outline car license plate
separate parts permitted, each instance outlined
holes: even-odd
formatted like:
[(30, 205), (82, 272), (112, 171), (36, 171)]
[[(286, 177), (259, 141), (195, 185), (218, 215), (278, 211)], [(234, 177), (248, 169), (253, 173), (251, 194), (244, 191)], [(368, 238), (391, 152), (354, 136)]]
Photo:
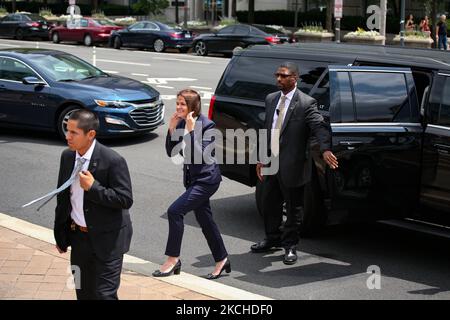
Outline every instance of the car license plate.
[(42, 29), (47, 29), (47, 25), (42, 25)]
[(189, 34), (185, 34), (185, 38), (191, 38), (191, 35)]

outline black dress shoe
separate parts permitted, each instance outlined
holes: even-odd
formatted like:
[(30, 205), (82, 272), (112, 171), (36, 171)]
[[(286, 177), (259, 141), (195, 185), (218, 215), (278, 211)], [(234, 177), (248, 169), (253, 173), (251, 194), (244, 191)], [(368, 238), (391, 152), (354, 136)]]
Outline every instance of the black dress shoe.
[(289, 249), (285, 249), (285, 253), (283, 263), (287, 265), (290, 265), (295, 264), (298, 258), (296, 252), (296, 248), (287, 248)]
[(261, 241), (252, 245), (251, 247), (251, 251), (255, 253), (260, 253), (270, 251), (272, 248), (281, 246), (281, 243), (278, 241), (265, 239)]
[(166, 272), (162, 272), (159, 270), (154, 271), (152, 274), (155, 277), (166, 277), (172, 275), (172, 273), (176, 275), (179, 275), (181, 271), (181, 260), (178, 260), (176, 264), (172, 267), (172, 269)]
[(211, 273), (209, 273), (206, 277), (207, 279), (212, 280), (219, 278), (224, 270), (227, 272), (225, 273), (230, 273), (231, 271), (231, 264), (229, 260), (227, 258), (227, 260), (221, 269), (219, 273), (220, 274), (215, 275)]

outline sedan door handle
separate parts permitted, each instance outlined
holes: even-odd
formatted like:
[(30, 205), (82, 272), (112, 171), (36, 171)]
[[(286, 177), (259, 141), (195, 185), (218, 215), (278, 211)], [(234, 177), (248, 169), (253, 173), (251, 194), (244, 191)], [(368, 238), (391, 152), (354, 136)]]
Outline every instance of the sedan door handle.
[(450, 146), (448, 145), (438, 144), (434, 144), (434, 146), (438, 151), (439, 153), (444, 154), (448, 154), (446, 155), (450, 154)]
[(6, 89), (7, 88), (3, 85), (0, 85), (0, 91), (5, 91)]

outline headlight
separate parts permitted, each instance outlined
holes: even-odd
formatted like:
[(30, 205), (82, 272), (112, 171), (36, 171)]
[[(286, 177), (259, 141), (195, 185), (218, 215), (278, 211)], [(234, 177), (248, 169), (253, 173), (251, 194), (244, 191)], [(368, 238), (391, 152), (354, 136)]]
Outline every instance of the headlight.
[(97, 105), (101, 107), (118, 108), (125, 108), (130, 106), (130, 104), (122, 101), (112, 101), (98, 100), (94, 100)]

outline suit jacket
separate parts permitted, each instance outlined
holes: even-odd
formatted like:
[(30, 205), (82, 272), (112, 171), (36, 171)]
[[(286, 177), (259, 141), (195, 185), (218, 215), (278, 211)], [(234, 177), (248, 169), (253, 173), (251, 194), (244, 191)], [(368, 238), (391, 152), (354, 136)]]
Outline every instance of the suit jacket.
[[(88, 168), (96, 180), (89, 190), (84, 192), (84, 215), (92, 245), (95, 253), (101, 259), (106, 261), (119, 258), (129, 250), (132, 234), (132, 224), (128, 210), (132, 205), (133, 201), (131, 181), (126, 161), (116, 152), (104, 146), (97, 141)], [(70, 244), (70, 233), (71, 215), (70, 187), (57, 195), (57, 206), (55, 212), (54, 234), (57, 245), (65, 251)], [(74, 168), (75, 152), (67, 149), (62, 152), (58, 181), (58, 186), (62, 185), (70, 176)]]
[[(179, 135), (174, 142), (169, 131), (166, 137), (166, 152), (169, 157), (172, 157), (179, 153), (186, 159), (183, 165), (183, 181), (185, 188), (194, 183), (217, 184), (222, 180), (220, 170), (215, 158), (214, 141), (215, 141), (214, 134), (215, 123), (200, 113), (197, 119), (195, 127), (193, 131), (186, 135)], [(184, 131), (186, 124), (185, 120), (181, 120), (175, 129)], [(181, 151), (181, 143), (184, 141), (186, 145), (185, 149)]]
[[(279, 153), (278, 157), (279, 161), (279, 173), (282, 183), (288, 187), (298, 187), (307, 183), (311, 179), (312, 159), (310, 151), (310, 137), (312, 133), (319, 142), (321, 153), (327, 150), (331, 150), (331, 137), (329, 126), (317, 109), (317, 104), (316, 100), (297, 89), (294, 94), (286, 113), (280, 134)], [(268, 95), (265, 100), (266, 110), (266, 114), (265, 127), (269, 136), (268, 139), (268, 147), (270, 152), (272, 123), (278, 102), (281, 96), (281, 92), (276, 92)]]

